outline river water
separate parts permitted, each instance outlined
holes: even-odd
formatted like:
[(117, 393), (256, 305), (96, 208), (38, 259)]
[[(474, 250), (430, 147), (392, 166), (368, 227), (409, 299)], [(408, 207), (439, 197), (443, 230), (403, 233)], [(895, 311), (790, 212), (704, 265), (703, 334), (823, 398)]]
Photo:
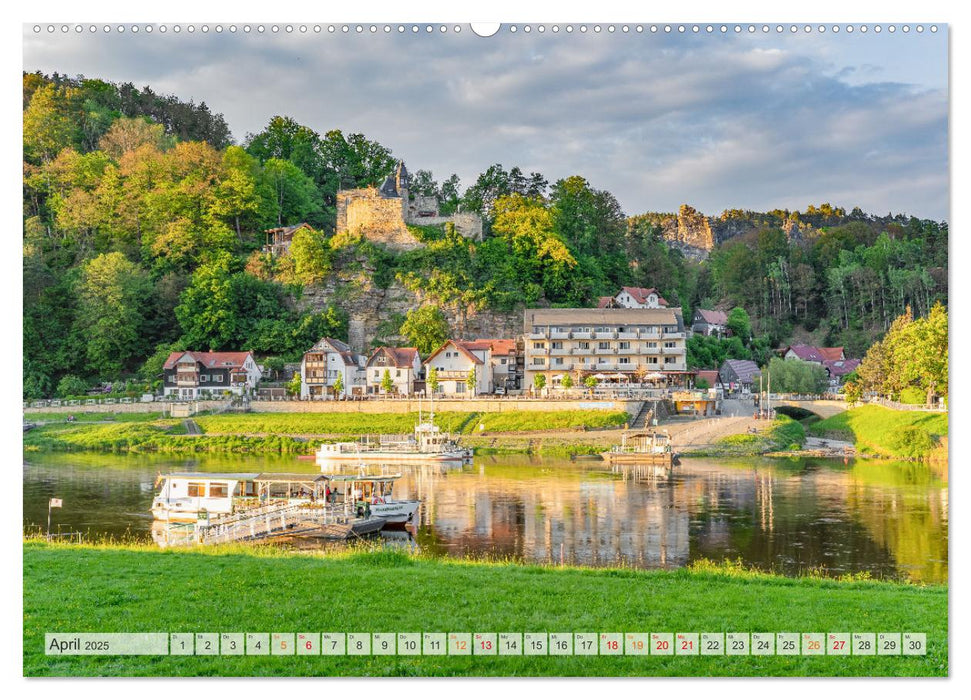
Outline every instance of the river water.
[[(814, 571), (828, 575), (868, 572), (875, 578), (943, 583), (948, 573), (948, 491), (944, 476), (921, 464), (859, 461), (739, 459), (687, 459), (669, 472), (607, 468), (602, 462), (508, 456), (484, 456), (463, 467), (404, 466), (391, 469), (402, 474), (394, 496), (422, 499), (420, 523), (405, 545), (433, 554), (600, 566), (622, 565), (643, 568), (677, 568), (699, 559), (740, 560), (746, 566), (792, 575)], [(150, 508), (156, 474), (173, 471), (316, 472), (314, 464), (289, 457), (241, 456), (178, 458), (156, 455), (24, 454), (23, 523), (28, 532), (46, 527), (48, 498), (62, 498), (63, 508), (53, 510), (53, 530), (77, 530), (92, 536), (131, 537), (150, 541)]]

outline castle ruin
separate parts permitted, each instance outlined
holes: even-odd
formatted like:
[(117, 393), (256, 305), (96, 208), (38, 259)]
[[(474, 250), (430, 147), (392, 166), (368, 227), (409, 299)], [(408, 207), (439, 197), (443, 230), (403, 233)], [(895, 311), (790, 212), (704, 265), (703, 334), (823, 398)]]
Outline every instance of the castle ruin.
[(362, 234), (365, 238), (392, 248), (406, 250), (423, 246), (408, 229), (408, 224), (419, 225), (438, 225), (452, 223), (458, 233), (467, 238), (478, 241), (482, 239), (482, 220), (477, 214), (461, 213), (441, 217), (437, 197), (416, 196), (409, 194), (409, 176), (403, 161), (399, 161), (394, 171), (379, 188), (373, 187), (337, 191), (337, 210), (336, 233)]

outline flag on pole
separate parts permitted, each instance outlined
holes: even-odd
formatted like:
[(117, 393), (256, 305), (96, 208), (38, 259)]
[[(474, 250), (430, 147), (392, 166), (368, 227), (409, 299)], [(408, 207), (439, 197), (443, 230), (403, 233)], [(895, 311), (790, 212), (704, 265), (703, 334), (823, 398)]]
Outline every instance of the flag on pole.
[(62, 499), (56, 498), (51, 498), (50, 500), (49, 507), (54, 508), (54, 507), (58, 507), (58, 508), (62, 507)]

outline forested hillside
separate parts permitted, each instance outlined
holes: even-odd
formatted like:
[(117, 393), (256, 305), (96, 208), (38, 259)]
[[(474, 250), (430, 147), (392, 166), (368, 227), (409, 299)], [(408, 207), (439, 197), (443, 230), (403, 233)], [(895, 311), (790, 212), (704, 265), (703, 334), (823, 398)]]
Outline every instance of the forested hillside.
[[(339, 292), (311, 309), (300, 301), (310, 292), (339, 288), (334, 281), (356, 273), (380, 289), (396, 284), (415, 294), (422, 304), (412, 319), (388, 316), (384, 338), (427, 344), (426, 329), (442, 334), (440, 309), (465, 317), (487, 312), (516, 312), (525, 305), (586, 306), (623, 285), (655, 287), (688, 318), (695, 308), (743, 308), (749, 313), (732, 348), (696, 348), (688, 358), (697, 366), (712, 364), (722, 351), (765, 359), (769, 350), (794, 338), (847, 347), (847, 354), (859, 357), (909, 305), (918, 317), (947, 296), (947, 224), (900, 215), (876, 217), (823, 205), (800, 212), (723, 212), (732, 222), (713, 244), (707, 260), (688, 259), (665, 235), (665, 214), (626, 215), (614, 196), (575, 174), (551, 181), (542, 174), (493, 164), (465, 189), (455, 174), (439, 182), (425, 169), (413, 173), (412, 193), (438, 196), (442, 212), (479, 212), (484, 220), (484, 241), (469, 241), (451, 230), (414, 228), (424, 247), (398, 253), (357, 235), (334, 236), (337, 191), (381, 183), (396, 162), (391, 149), (362, 135), (312, 129), (284, 116), (274, 117), (263, 131), (233, 145), (226, 121), (207, 107), (131, 86), (90, 79), (24, 74), (24, 395), (34, 397), (70, 393), (94, 382), (124, 378), (154, 382), (166, 354), (174, 348), (251, 349), (261, 355), (295, 359), (322, 335), (347, 337), (347, 313)], [(289, 258), (269, 258), (260, 252), (266, 229), (301, 222), (312, 224), (295, 235)]]

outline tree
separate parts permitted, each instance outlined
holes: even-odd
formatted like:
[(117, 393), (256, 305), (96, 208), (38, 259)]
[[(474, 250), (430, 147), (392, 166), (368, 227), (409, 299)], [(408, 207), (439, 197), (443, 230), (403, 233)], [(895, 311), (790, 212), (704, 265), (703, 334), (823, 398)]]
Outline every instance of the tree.
[(561, 385), (563, 389), (568, 390), (573, 387), (573, 379), (569, 373), (564, 373), (561, 379)]
[(183, 332), (183, 340), (186, 346), (192, 348), (210, 348), (220, 350), (230, 347), (239, 334), (238, 300), (233, 293), (233, 259), (229, 253), (219, 252), (198, 267), (192, 275), (190, 285), (181, 295), (181, 304), (174, 310)]
[(263, 183), (272, 194), (270, 209), (272, 220), (279, 226), (310, 220), (322, 211), (319, 194), (313, 181), (291, 161), (273, 158), (264, 163), (262, 179)]
[(313, 284), (322, 280), (330, 271), (332, 266), (333, 254), (328, 242), (322, 234), (316, 231), (305, 228), (301, 228), (294, 233), (290, 247), (290, 255), (294, 264), (294, 271), (297, 281), (306, 284)]
[(344, 392), (344, 388), (343, 373), (338, 373), (337, 377), (333, 386), (334, 392), (338, 397), (343, 396)]
[(399, 332), (408, 339), (412, 346), (416, 347), (422, 357), (430, 354), (447, 340), (450, 334), (450, 329), (447, 320), (441, 310), (437, 306), (426, 305), (408, 311)]
[(826, 388), (828, 381), (825, 369), (820, 365), (796, 359), (785, 360), (775, 357), (770, 360), (767, 371), (771, 381), (771, 387), (774, 392), (804, 394), (815, 394), (823, 392)]
[(741, 307), (735, 307), (729, 311), (727, 317), (726, 328), (736, 337), (740, 339), (743, 343), (748, 343), (752, 336), (751, 323), (749, 316), (745, 309)]
[(26, 109), (23, 113), (23, 140), (25, 155), (38, 162), (49, 162), (64, 148), (73, 144), (77, 131), (70, 113), (68, 95), (62, 90), (48, 83), (35, 90)]
[(433, 366), (429, 368), (426, 383), (432, 394), (437, 393), (440, 385), (438, 378), (437, 368)]
[(596, 387), (599, 381), (595, 377), (591, 375), (586, 377), (584, 381), (584, 385), (592, 392)]
[(300, 396), (302, 389), (302, 378), (300, 372), (295, 372), (289, 383), (287, 385), (287, 391), (290, 396)]
[(541, 391), (545, 388), (546, 384), (546, 376), (543, 374), (534, 375), (533, 382), (534, 386), (537, 391)]
[(702, 378), (696, 381), (694, 385), (696, 389), (701, 390), (705, 390), (711, 387), (709, 383), (706, 379)]
[(106, 379), (116, 377), (145, 351), (145, 342), (143, 331), (151, 287), (147, 274), (119, 252), (98, 255), (83, 265), (78, 288), (79, 311), (77, 321), (86, 339), (86, 354), (89, 367)]
[(469, 392), (474, 396), (477, 392), (477, 374), (475, 366), (472, 366), (469, 371), (467, 377), (467, 385)]
[(127, 153), (135, 150), (144, 145), (149, 145), (160, 151), (171, 145), (171, 139), (165, 136), (164, 127), (160, 124), (156, 124), (145, 118), (129, 118), (123, 117), (114, 121), (98, 143), (98, 147), (114, 159), (118, 160)]
[(394, 384), (389, 369), (385, 369), (382, 378), (381, 383), (381, 387), (384, 393), (390, 394), (394, 389)]
[(56, 393), (58, 397), (65, 398), (73, 396), (80, 396), (85, 394), (89, 386), (87, 382), (74, 375), (66, 375), (57, 383)]

